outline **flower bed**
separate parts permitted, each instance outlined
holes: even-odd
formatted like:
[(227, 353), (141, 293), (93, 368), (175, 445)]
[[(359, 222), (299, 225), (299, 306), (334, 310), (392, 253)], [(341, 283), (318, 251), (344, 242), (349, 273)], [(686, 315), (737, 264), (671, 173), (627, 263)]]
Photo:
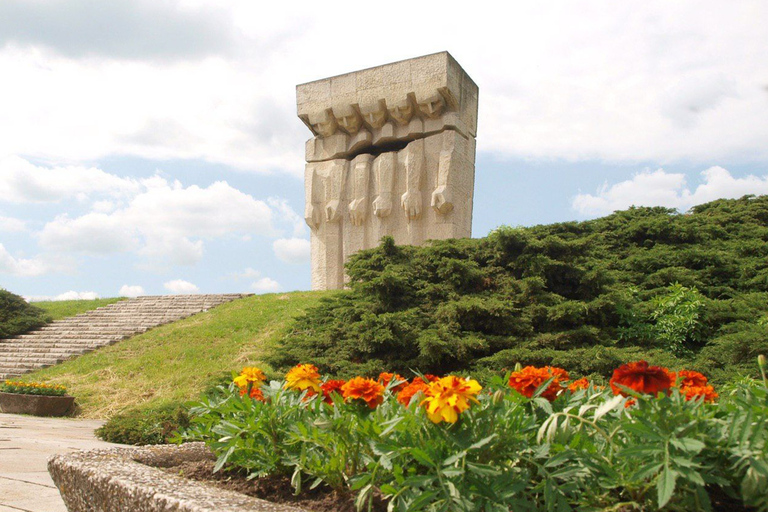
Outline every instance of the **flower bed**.
[(74, 403), (74, 397), (66, 395), (66, 390), (65, 386), (52, 385), (41, 383), (14, 381), (7, 380), (0, 387), (0, 411), (5, 413), (22, 414), (28, 414), (38, 416), (63, 416), (71, 409)]
[(282, 381), (268, 382), (258, 368), (246, 368), (221, 396), (206, 399), (192, 410), (193, 420), (181, 439), (205, 441), (217, 456), (215, 471), (227, 467), (255, 477), (287, 475), (297, 492), (322, 486), (355, 494), (358, 510), (366, 510), (377, 496), (389, 501), (389, 510), (410, 512), (422, 510), (569, 510), (574, 509), (669, 510), (768, 510), (768, 385), (753, 380), (716, 393), (703, 374), (684, 370), (674, 372), (639, 361), (618, 367), (608, 387), (597, 386), (583, 379), (572, 379), (564, 369), (525, 367), (483, 384), (467, 377), (419, 375), (410, 380), (394, 374), (381, 374), (378, 379), (324, 380), (312, 364), (297, 365)]

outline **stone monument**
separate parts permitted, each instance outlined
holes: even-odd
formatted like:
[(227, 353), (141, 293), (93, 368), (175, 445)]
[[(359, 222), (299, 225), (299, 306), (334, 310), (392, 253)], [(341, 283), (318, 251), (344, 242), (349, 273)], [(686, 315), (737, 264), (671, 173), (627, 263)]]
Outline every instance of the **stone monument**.
[(471, 237), (478, 96), (478, 87), (448, 52), (442, 52), (297, 85), (297, 113), (314, 135), (306, 144), (305, 193), (305, 219), (311, 230), (312, 290), (338, 289), (344, 286), (344, 261), (357, 251), (377, 246), (383, 236), (392, 236), (399, 245), (422, 245), (426, 240)]

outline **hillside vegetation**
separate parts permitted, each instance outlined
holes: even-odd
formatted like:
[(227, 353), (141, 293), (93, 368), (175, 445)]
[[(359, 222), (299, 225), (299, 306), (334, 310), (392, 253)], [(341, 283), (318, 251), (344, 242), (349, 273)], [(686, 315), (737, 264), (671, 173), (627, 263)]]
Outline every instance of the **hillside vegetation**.
[(25, 376), (24, 380), (39, 381), (65, 385), (77, 399), (81, 417), (106, 418), (116, 413), (128, 410), (132, 412), (176, 406), (193, 399), (217, 382), (231, 379), (231, 372), (249, 364), (260, 364), (264, 344), (284, 336), (293, 317), (299, 314), (325, 294), (313, 292), (252, 296), (221, 305), (206, 312), (158, 328), (60, 364)]
[(313, 362), (326, 372), (346, 376), (358, 373), (374, 375), (381, 371), (444, 373), (458, 370), (499, 371), (519, 363), (562, 366), (577, 375), (605, 376), (621, 363), (642, 358), (674, 369), (684, 366), (707, 373), (715, 383), (729, 380), (739, 373), (754, 374), (754, 356), (768, 352), (768, 196), (746, 197), (736, 200), (720, 200), (698, 206), (683, 215), (667, 208), (633, 208), (599, 219), (522, 228), (502, 227), (484, 238), (440, 241), (425, 247), (396, 247), (390, 239), (377, 248), (359, 253), (347, 264), (352, 289), (327, 298), (298, 320), (289, 334), (274, 346), (266, 360), (283, 369), (300, 362)]
[(41, 301), (32, 303), (34, 306), (44, 310), (49, 318), (53, 321), (73, 316), (93, 310), (126, 299), (122, 297), (104, 298), (88, 300)]
[(8, 338), (42, 326), (51, 321), (51, 317), (44, 310), (26, 302), (24, 298), (8, 291), (4, 289), (0, 288), (0, 339)]

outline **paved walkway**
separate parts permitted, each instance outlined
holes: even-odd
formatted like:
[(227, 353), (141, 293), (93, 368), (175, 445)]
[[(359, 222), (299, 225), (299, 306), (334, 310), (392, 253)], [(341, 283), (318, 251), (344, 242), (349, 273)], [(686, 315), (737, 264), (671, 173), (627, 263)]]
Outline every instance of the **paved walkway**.
[(85, 420), (41, 418), (0, 413), (0, 512), (67, 512), (63, 502), (47, 471), (47, 459), (52, 455), (76, 450), (115, 446), (98, 440), (92, 432), (103, 423), (93, 420)]

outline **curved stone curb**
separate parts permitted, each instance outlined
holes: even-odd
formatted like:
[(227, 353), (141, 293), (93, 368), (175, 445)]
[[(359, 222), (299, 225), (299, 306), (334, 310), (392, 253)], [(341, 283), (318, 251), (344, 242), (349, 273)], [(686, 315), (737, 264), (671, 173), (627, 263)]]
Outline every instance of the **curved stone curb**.
[(75, 452), (51, 457), (48, 462), (48, 470), (60, 492), (69, 512), (245, 512), (306, 512), (302, 509), (268, 502), (161, 471), (155, 467), (172, 466), (185, 461), (194, 461), (213, 458), (212, 454), (203, 443), (189, 443), (180, 446), (172, 445), (120, 448)]

